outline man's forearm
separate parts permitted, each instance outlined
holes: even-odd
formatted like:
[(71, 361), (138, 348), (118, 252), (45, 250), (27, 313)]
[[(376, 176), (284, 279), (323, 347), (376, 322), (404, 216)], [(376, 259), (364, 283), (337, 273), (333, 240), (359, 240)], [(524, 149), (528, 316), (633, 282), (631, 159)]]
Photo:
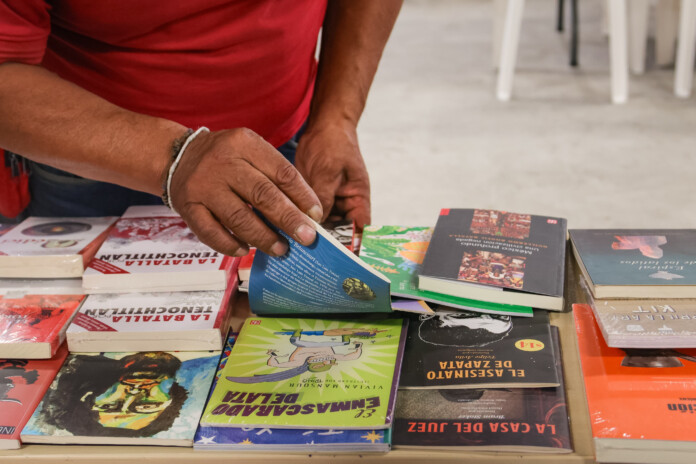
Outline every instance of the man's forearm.
[(158, 195), (161, 194), (161, 180), (170, 160), (172, 142), (184, 133), (186, 128), (175, 122), (134, 113), (120, 108), (40, 67), (16, 63), (3, 63), (0, 67), (0, 146), (31, 159), (86, 177), (113, 183)]
[(402, 4), (402, 0), (329, 0), (323, 28), (318, 76), (315, 87), (309, 122), (309, 127), (338, 121), (350, 123), (356, 127), (364, 108), (368, 93), (384, 48)]

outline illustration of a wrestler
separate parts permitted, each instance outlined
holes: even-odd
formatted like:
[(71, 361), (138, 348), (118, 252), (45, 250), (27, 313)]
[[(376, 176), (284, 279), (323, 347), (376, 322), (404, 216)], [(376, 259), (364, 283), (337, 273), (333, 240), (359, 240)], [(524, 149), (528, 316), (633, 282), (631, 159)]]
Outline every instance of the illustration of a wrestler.
[(276, 332), (277, 335), (289, 335), (291, 344), (297, 348), (289, 355), (287, 361), (279, 361), (283, 356), (272, 350), (268, 351), (267, 366), (290, 369), (270, 374), (258, 375), (251, 377), (226, 377), (231, 381), (241, 383), (273, 382), (288, 379), (306, 372), (324, 372), (336, 365), (338, 361), (349, 361), (358, 359), (362, 354), (362, 342), (352, 342), (355, 350), (346, 354), (336, 353), (335, 348), (351, 345), (351, 338), (359, 338), (366, 339), (375, 337), (382, 330), (361, 328), (338, 328), (334, 329), (311, 331), (301, 330), (282, 332)]

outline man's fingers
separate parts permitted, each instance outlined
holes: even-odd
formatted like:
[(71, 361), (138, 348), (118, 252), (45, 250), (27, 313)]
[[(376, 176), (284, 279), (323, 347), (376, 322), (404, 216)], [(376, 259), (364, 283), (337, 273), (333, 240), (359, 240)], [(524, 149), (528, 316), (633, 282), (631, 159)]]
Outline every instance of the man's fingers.
[(230, 234), (230, 232), (223, 227), (207, 208), (202, 205), (196, 205), (187, 209), (184, 218), (188, 226), (201, 241), (216, 251), (223, 254), (233, 256), (244, 256), (248, 251), (248, 247)]

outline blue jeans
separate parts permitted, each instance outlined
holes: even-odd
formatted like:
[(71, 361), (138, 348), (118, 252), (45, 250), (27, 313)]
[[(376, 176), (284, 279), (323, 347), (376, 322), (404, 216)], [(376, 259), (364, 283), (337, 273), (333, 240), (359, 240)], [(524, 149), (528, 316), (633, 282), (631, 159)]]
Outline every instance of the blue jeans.
[[(27, 210), (28, 216), (56, 217), (120, 216), (130, 205), (163, 205), (162, 199), (157, 196), (108, 183), (83, 178), (72, 174), (40, 163), (30, 162), (31, 175), (29, 180), (31, 197), (31, 201)], [(300, 129), (296, 135), (283, 145), (277, 148), (293, 165), (298, 141), (304, 129)]]

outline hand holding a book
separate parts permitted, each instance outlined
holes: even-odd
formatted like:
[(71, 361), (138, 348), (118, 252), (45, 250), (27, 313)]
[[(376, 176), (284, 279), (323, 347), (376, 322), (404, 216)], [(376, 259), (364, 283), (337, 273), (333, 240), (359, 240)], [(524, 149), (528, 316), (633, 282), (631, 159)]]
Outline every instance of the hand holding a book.
[(252, 210), (249, 205), (257, 209), (272, 223), (304, 245), (309, 245), (314, 241), (316, 233), (313, 225), (306, 215), (320, 221), (322, 214), (321, 205), (317, 196), (294, 167), (272, 146), (255, 133), (247, 129), (233, 129), (200, 134), (188, 146), (171, 180), (170, 198), (175, 210), (184, 218), (191, 229), (201, 240), (216, 251), (229, 255), (242, 255), (246, 253), (250, 244), (270, 255), (279, 256), (287, 252), (287, 244), (262, 221)]
[(369, 176), (362, 156), (359, 149), (356, 130), (354, 125), (347, 123), (326, 126), (318, 129), (308, 129), (299, 141), (296, 157), (296, 166), (320, 199), (324, 214), (323, 220), (349, 219), (355, 221), (358, 230), (371, 221)]

